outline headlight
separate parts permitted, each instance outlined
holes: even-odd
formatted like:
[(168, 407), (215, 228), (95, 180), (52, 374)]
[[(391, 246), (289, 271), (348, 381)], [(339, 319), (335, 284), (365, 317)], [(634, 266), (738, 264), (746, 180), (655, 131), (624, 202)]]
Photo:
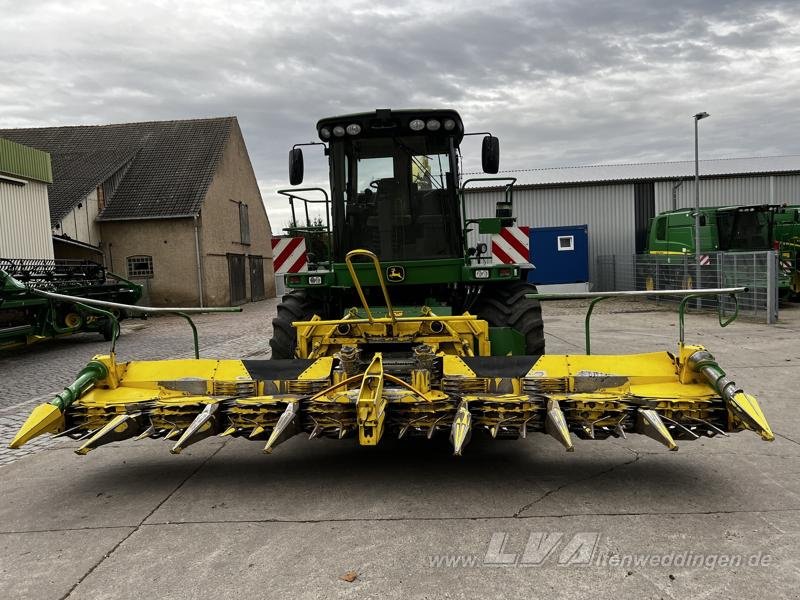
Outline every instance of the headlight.
[(341, 137), (345, 135), (345, 129), (341, 126), (335, 126), (333, 129), (333, 134), (338, 137)]
[(311, 285), (321, 285), (322, 283), (322, 277), (320, 276), (309, 276), (308, 279), (308, 284)]
[(325, 127), (322, 127), (319, 132), (320, 136), (324, 139), (329, 139), (331, 135), (331, 132), (329, 128)]
[(450, 131), (452, 131), (455, 127), (455, 121), (451, 119), (446, 119), (448, 120), (445, 120), (443, 125), (445, 130)]
[(436, 131), (440, 129), (441, 125), (440, 121), (439, 121), (435, 119), (431, 119), (427, 121), (426, 126), (428, 130), (432, 131)]
[(357, 124), (351, 124), (347, 126), (346, 130), (349, 135), (358, 135), (361, 131), (361, 126)]
[(423, 120), (419, 119), (413, 119), (409, 124), (409, 128), (414, 131), (418, 131), (422, 130), (425, 126), (425, 122)]
[(477, 269), (472, 273), (474, 273), (474, 277), (477, 279), (488, 279), (490, 274), (489, 270), (487, 269)]

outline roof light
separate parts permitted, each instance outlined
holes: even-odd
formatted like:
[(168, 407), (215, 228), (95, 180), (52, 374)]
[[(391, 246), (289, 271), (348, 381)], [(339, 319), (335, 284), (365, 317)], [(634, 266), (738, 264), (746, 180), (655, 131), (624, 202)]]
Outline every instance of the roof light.
[(428, 130), (432, 131), (436, 131), (440, 129), (441, 125), (440, 121), (439, 121), (435, 119), (431, 119), (427, 121), (426, 126)]
[(329, 139), (331, 135), (331, 132), (329, 128), (325, 127), (324, 127), (320, 129), (319, 134), (321, 138), (325, 139)]
[(349, 135), (358, 135), (361, 131), (361, 126), (358, 124), (351, 124), (347, 126), (346, 130)]
[(333, 134), (337, 137), (341, 137), (345, 135), (345, 130), (343, 126), (338, 125), (333, 128)]
[(425, 126), (425, 122), (423, 120), (419, 119), (413, 119), (409, 124), (409, 128), (414, 131), (418, 131), (422, 130)]
[(450, 119), (446, 119), (443, 125), (445, 130), (450, 131), (451, 131), (455, 128), (456, 124), (454, 120)]

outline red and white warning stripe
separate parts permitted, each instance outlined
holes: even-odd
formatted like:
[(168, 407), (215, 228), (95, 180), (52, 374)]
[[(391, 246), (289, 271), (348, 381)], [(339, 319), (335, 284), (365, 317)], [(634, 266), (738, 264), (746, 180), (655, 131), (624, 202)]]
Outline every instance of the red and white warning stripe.
[(289, 273), (304, 272), (308, 270), (307, 257), (305, 239), (302, 237), (273, 237), (271, 241), (273, 253), (273, 264), (275, 273)]
[(791, 272), (793, 269), (793, 265), (791, 260), (782, 260), (781, 263), (781, 267), (784, 272)]
[(529, 237), (530, 228), (526, 226), (521, 226), (517, 227), (502, 227), (500, 234), (492, 236), (491, 244), (492, 260), (493, 264), (524, 264), (530, 262), (529, 251), (530, 238)]
[(700, 258), (699, 264), (702, 266), (706, 266), (710, 264), (711, 260), (709, 255), (701, 255)]

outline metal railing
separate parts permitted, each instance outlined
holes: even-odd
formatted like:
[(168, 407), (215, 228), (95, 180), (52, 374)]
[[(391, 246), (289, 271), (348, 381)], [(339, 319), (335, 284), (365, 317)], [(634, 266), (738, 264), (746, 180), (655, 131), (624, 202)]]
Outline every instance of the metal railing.
[[(100, 315), (109, 319), (112, 324), (112, 332), (110, 354), (115, 352), (116, 342), (120, 332), (119, 321), (117, 317), (112, 310), (120, 310), (148, 315), (157, 314), (173, 314), (183, 317), (192, 328), (195, 359), (199, 359), (199, 340), (196, 326), (189, 315), (193, 314), (242, 312), (242, 307), (202, 307), (168, 308), (131, 305), (61, 294), (33, 288), (29, 288), (31, 292), (44, 297), (55, 300), (72, 302), (76, 305), (86, 310)], [(107, 308), (111, 310), (102, 310)]]
[(685, 315), (687, 304), (690, 300), (701, 298), (717, 297), (727, 296), (732, 304), (734, 310), (727, 315), (722, 302), (718, 302), (717, 307), (719, 323), (722, 328), (726, 327), (736, 320), (739, 314), (739, 308), (738, 295), (748, 292), (746, 287), (730, 287), (698, 290), (694, 291), (681, 289), (654, 291), (622, 291), (600, 292), (558, 293), (546, 293), (526, 294), (527, 298), (536, 299), (541, 301), (560, 300), (591, 299), (585, 317), (584, 325), (585, 343), (585, 351), (586, 355), (591, 355), (591, 345), (590, 322), (595, 307), (599, 302), (610, 299), (631, 298), (642, 298), (663, 296), (679, 299), (678, 315), (679, 323), (679, 342), (682, 346), (685, 341)]
[[(742, 287), (748, 290), (738, 295), (739, 312), (743, 315), (770, 323), (777, 322), (780, 296), (790, 280), (779, 268), (777, 254), (772, 251), (756, 252), (718, 252), (703, 254), (700, 258), (699, 281), (697, 281), (697, 262), (693, 255), (683, 254), (602, 255), (598, 257), (593, 278), (594, 290), (599, 292), (640, 290), (662, 292), (652, 296), (650, 300), (660, 303), (679, 303), (678, 299), (661, 291), (666, 290), (702, 290), (712, 288)], [(696, 299), (692, 307), (714, 310), (720, 305), (725, 312), (733, 309), (732, 301), (726, 296), (718, 297), (711, 296)]]

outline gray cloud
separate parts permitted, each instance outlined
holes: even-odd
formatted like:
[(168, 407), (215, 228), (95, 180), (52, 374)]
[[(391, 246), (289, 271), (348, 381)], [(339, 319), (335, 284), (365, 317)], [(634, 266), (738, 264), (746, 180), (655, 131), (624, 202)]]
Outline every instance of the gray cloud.
[[(800, 7), (794, 2), (697, 1), (500, 2), (435, 3), (431, 2), (235, 3), (229, 6), (213, 2), (28, 2), (0, 0), (0, 127), (120, 122), (237, 114), (268, 206), (278, 206), (273, 190), (286, 183), (286, 153), (292, 143), (314, 139), (314, 124), (321, 116), (384, 107), (451, 106), (460, 110), (469, 129), (494, 131), (502, 139), (502, 168), (512, 169), (608, 162), (688, 159), (692, 154), (692, 113), (706, 109), (713, 117), (702, 124), (702, 153), (708, 157), (800, 153), (796, 133), (800, 120), (796, 108), (800, 102)], [(323, 157), (308, 153), (309, 179), (325, 182)], [(477, 166), (478, 144), (465, 146), (466, 166)]]

